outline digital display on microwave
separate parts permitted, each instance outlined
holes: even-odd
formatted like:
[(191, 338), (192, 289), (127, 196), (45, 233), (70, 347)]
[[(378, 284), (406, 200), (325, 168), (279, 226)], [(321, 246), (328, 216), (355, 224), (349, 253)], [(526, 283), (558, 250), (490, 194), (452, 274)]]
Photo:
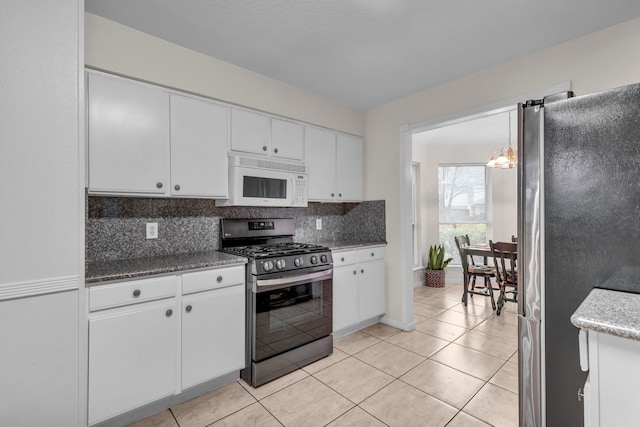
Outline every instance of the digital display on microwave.
[(286, 199), (287, 195), (287, 183), (285, 179), (281, 179), (258, 177), (248, 176), (244, 175), (243, 178), (243, 197), (248, 197), (270, 199)]

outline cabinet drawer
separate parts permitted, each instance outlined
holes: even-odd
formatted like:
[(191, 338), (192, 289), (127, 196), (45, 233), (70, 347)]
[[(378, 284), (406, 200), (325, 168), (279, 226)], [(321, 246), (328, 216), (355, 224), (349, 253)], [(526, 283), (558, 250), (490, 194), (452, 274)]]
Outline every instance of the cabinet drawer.
[(197, 292), (240, 284), (244, 284), (245, 278), (245, 266), (238, 266), (208, 270), (183, 274), (182, 278), (183, 294), (187, 294)]
[(358, 262), (358, 258), (357, 251), (353, 250), (354, 251), (333, 252), (332, 255), (334, 267), (339, 267), (345, 265), (354, 264)]
[(384, 258), (384, 247), (373, 247), (369, 248), (358, 250), (358, 262), (364, 262), (382, 259)]
[(175, 296), (176, 292), (176, 276), (166, 276), (149, 279), (144, 279), (120, 283), (91, 287), (89, 290), (89, 307), (90, 311), (94, 311), (102, 309), (114, 307)]

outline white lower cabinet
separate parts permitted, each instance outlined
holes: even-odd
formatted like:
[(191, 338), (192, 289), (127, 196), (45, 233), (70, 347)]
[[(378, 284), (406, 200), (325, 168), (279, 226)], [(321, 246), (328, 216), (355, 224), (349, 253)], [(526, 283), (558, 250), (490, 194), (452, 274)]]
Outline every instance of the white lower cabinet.
[[(182, 390), (203, 382), (244, 368), (245, 350), (245, 289), (242, 281), (231, 286), (184, 296), (182, 302)], [(211, 284), (216, 284), (217, 280), (213, 280)], [(243, 274), (245, 268), (240, 267)]]
[(379, 246), (353, 250), (333, 252), (334, 269), (333, 284), (333, 329), (334, 333), (348, 328), (352, 330), (357, 329), (357, 325), (372, 319), (385, 314), (386, 310), (386, 290), (384, 256), (384, 247)]
[(350, 326), (355, 325), (358, 321), (358, 286), (357, 271), (353, 265), (334, 268), (333, 281), (333, 332), (338, 331)]
[(78, 380), (79, 342), (78, 289), (54, 294), (33, 296), (0, 301), (0, 426), (38, 426), (61, 427), (82, 425), (84, 421), (78, 423)]
[[(638, 425), (637, 416), (637, 395), (636, 388), (640, 380), (640, 371), (637, 367), (640, 363), (640, 341), (590, 330), (582, 332), (588, 334), (588, 343), (586, 347), (583, 340), (580, 347), (582, 367), (589, 372), (583, 391), (584, 403), (585, 426), (592, 427), (613, 427)], [(588, 359), (588, 366), (584, 366), (584, 359)]]
[(175, 371), (177, 351), (176, 335), (177, 331), (176, 298), (169, 299), (103, 311), (90, 317), (89, 324), (89, 424), (99, 422), (174, 393), (176, 388), (176, 378)]
[(189, 388), (244, 368), (245, 356), (245, 306), (244, 265), (94, 286), (89, 289), (89, 411), (88, 421), (90, 425), (104, 421)]

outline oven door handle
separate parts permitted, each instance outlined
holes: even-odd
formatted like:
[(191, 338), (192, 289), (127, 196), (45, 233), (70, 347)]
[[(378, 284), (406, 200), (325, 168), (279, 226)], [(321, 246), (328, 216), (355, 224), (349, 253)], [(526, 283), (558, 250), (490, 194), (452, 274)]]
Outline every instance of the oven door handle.
[(253, 290), (258, 293), (270, 290), (292, 286), (305, 283), (312, 281), (324, 280), (332, 278), (333, 270), (334, 269), (330, 268), (329, 269), (308, 274), (272, 279), (264, 279), (256, 281), (256, 289)]

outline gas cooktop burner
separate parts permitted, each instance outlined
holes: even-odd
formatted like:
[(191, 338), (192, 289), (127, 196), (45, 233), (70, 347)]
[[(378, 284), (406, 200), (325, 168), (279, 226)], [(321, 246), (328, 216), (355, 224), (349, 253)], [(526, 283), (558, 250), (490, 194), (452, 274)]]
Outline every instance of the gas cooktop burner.
[(270, 257), (279, 256), (301, 254), (328, 251), (329, 249), (321, 245), (289, 242), (287, 243), (283, 243), (245, 246), (231, 247), (225, 248), (225, 251), (232, 252), (254, 258)]

